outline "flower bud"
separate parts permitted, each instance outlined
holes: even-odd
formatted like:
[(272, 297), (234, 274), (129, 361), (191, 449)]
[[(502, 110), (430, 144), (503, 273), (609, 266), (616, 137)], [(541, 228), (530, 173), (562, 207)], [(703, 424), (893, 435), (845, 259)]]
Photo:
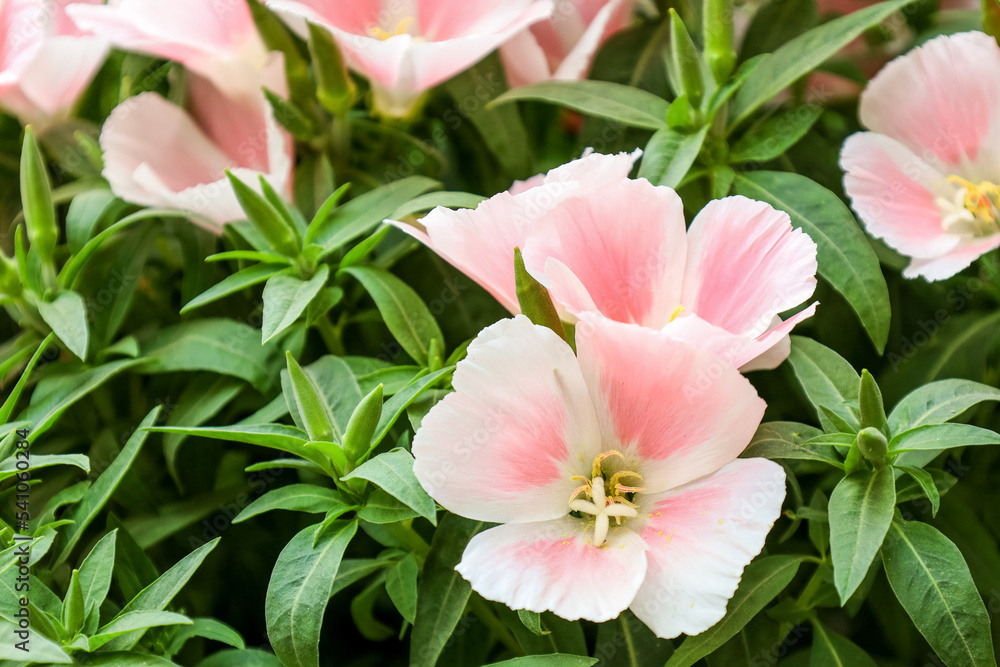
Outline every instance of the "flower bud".
[(872, 427), (868, 427), (861, 430), (858, 434), (857, 442), (861, 455), (877, 469), (884, 467), (888, 450), (888, 442), (884, 434), (876, 428)]

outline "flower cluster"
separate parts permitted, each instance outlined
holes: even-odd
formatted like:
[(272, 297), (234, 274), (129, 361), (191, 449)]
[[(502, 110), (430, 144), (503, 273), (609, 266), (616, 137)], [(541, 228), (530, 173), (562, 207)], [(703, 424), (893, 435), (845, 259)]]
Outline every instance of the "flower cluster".
[(470, 210), (436, 209), (421, 220), (424, 230), (396, 222), (486, 288), (513, 313), (519, 312), (514, 265), (516, 248), (522, 250), (527, 271), (547, 289), (565, 321), (575, 323), (576, 355), (556, 333), (519, 315), (482, 331), (455, 372), (454, 392), (432, 410), (414, 439), (415, 474), (428, 493), (450, 511), (474, 519), (505, 524), (474, 537), (457, 569), (483, 597), (537, 612), (549, 610), (567, 619), (609, 620), (628, 607), (660, 637), (700, 633), (722, 618), (745, 565), (759, 552), (784, 500), (784, 473), (779, 465), (760, 459), (736, 460), (759, 425), (765, 406), (737, 369), (772, 368), (788, 356), (788, 330), (815, 310), (815, 303), (782, 323), (778, 313), (800, 306), (815, 288), (816, 246), (802, 231), (792, 229), (788, 216), (761, 202), (735, 196), (711, 202), (686, 231), (682, 203), (675, 190), (627, 177), (638, 154), (603, 155), (594, 153), (515, 187)]

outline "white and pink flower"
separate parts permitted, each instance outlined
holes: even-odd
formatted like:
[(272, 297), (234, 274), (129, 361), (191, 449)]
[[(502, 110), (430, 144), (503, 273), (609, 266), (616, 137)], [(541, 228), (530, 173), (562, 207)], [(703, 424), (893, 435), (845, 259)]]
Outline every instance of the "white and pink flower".
[(179, 62), (191, 71), (210, 81), (228, 96), (233, 97), (259, 92), (260, 73), (272, 59), (259, 35), (245, 0), (112, 0), (106, 5), (80, 5), (69, 7), (68, 14), (80, 27), (106, 37), (117, 47)]
[(395, 222), (487, 289), (514, 314), (518, 312), (514, 278), (514, 247), (521, 248), (527, 270), (547, 288), (565, 320), (571, 322), (584, 313), (595, 312), (613, 320), (661, 330), (713, 352), (719, 358), (745, 370), (776, 367), (790, 351), (788, 334), (796, 324), (814, 313), (815, 303), (782, 323), (779, 314), (803, 304), (815, 290), (816, 246), (804, 232), (792, 229), (788, 215), (764, 203), (737, 196), (709, 202), (686, 231), (681, 200), (673, 189), (627, 178), (638, 153), (613, 155), (591, 154), (489, 199), (474, 210), (435, 209), (420, 221), (426, 231)]
[[(290, 195), (293, 164), (293, 142), (287, 132), (277, 123), (272, 109), (262, 94), (230, 97), (208, 80), (192, 74), (188, 79), (188, 107), (183, 109), (155, 93), (144, 93), (127, 100), (114, 109), (103, 127), (100, 140), (105, 162), (104, 174), (116, 195), (133, 203), (191, 211), (200, 215), (194, 221), (219, 234), (224, 223), (246, 218), (225, 174), (227, 169), (253, 187), (258, 188), (258, 176), (263, 175), (277, 192)], [(285, 92), (283, 61), (277, 57), (261, 74), (261, 84), (281, 94)]]
[(67, 9), (96, 4), (101, 0), (3, 0), (0, 4), (0, 106), (18, 116), (26, 123), (43, 123), (66, 116), (88, 86), (105, 60), (109, 48), (107, 40), (95, 34), (85, 34), (67, 18)]
[(586, 78), (598, 48), (612, 35), (627, 26), (636, 0), (557, 0), (553, 14), (549, 19), (536, 23), (503, 45), (500, 50), (509, 85), (514, 87), (547, 80), (578, 80)]
[(938, 37), (891, 62), (871, 81), (861, 97), (860, 115), (862, 123), (872, 131), (850, 136), (842, 150), (841, 165), (845, 172), (845, 188), (854, 208), (870, 233), (912, 259), (903, 276), (940, 280), (956, 274), (980, 256), (1000, 246), (1000, 49), (994, 39), (978, 31)]
[[(524, 315), (501, 321), (480, 333), (455, 371), (453, 392), (431, 410), (413, 440), (414, 471), (423, 488), (447, 510), (472, 519), (503, 524), (473, 537), (457, 569), (482, 596), (517, 609), (552, 612), (566, 619), (609, 620), (629, 608), (660, 637), (700, 633), (720, 620), (747, 564), (762, 550), (765, 538), (780, 512), (785, 493), (783, 468), (769, 460), (737, 458), (759, 425), (765, 406), (747, 380), (709, 355), (657, 331), (585, 314), (577, 330), (577, 355), (549, 329), (531, 324)], [(708, 373), (712, 379), (710, 389), (696, 389)]]
[(533, 24), (548, 17), (554, 9), (551, 0), (405, 0), (268, 0), (267, 5), (287, 19), (292, 27), (305, 36), (306, 20), (330, 30), (354, 70), (371, 80), (376, 110), (388, 116), (405, 116), (410, 113), (423, 93), (475, 64), (502, 44)]

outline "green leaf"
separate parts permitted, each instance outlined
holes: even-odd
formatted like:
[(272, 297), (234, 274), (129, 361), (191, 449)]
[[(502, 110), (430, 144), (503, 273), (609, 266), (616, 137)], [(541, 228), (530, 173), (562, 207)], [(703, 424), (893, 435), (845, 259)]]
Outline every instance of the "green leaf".
[(150, 584), (157, 579), (159, 572), (149, 558), (117, 517), (112, 514), (108, 517), (107, 525), (109, 530), (115, 531), (117, 535), (116, 543), (114, 575), (125, 599), (132, 599)]
[(868, 28), (877, 24), (899, 9), (909, 4), (913, 0), (893, 0), (859, 10), (828, 22), (793, 39), (766, 57), (748, 78), (738, 92), (733, 102), (731, 114), (734, 119), (732, 125), (737, 125), (752, 113), (798, 79), (817, 67), (863, 33)]
[(368, 496), (365, 501), (364, 507), (360, 508), (357, 513), (358, 517), (364, 521), (374, 524), (393, 524), (420, 516), (418, 512), (394, 497), (380, 488), (375, 488)]
[(348, 71), (339, 47), (328, 31), (310, 21), (308, 25), (309, 35), (309, 48), (316, 78), (316, 93), (319, 100), (328, 111), (335, 114), (342, 114), (347, 112), (355, 101), (356, 87)]
[(103, 651), (78, 659), (88, 667), (181, 667), (175, 663), (165, 658), (150, 654), (134, 652), (125, 652), (119, 651), (107, 652)]
[(732, 147), (729, 154), (729, 163), (736, 164), (747, 162), (763, 163), (778, 158), (803, 137), (823, 113), (823, 108), (818, 105), (800, 105), (769, 118), (740, 137)]
[(899, 433), (889, 443), (890, 451), (904, 450), (896, 460), (899, 465), (911, 465), (922, 468), (944, 450), (957, 447), (1000, 444), (1000, 435), (990, 430), (966, 424), (953, 423), (930, 424)]
[(442, 332), (427, 306), (416, 292), (400, 279), (384, 270), (368, 267), (355, 266), (342, 269), (361, 283), (373, 299), (390, 331), (406, 352), (418, 363), (427, 366), (429, 359), (428, 354), (433, 340), (437, 341), (438, 349), (444, 349), (444, 340)]
[(129, 632), (142, 631), (152, 627), (158, 627), (192, 623), (191, 619), (183, 615), (164, 611), (133, 611), (121, 613), (94, 634), (88, 638), (89, 651), (94, 651), (116, 638)]
[(268, 279), (263, 294), (263, 310), (262, 343), (266, 343), (286, 330), (303, 314), (310, 303), (325, 285), (329, 275), (329, 266), (324, 263), (308, 281), (301, 280), (288, 270), (279, 273)]
[[(165, 426), (200, 426), (210, 419), (236, 398), (246, 385), (240, 379), (222, 375), (213, 382), (205, 381), (195, 381), (185, 388), (177, 402), (176, 406), (168, 415)], [(177, 459), (180, 448), (187, 436), (183, 434), (165, 434), (163, 439), (164, 455), (168, 469), (176, 482), (180, 485), (180, 477), (177, 467)]]
[[(37, 632), (32, 632), (28, 646), (30, 655), (14, 646), (19, 639), (15, 639), (18, 626), (4, 618), (0, 618), (0, 633), (5, 639), (0, 645), (0, 661), (4, 662), (11, 661), (12, 666), (52, 664), (71, 664), (75, 661), (58, 645)], [(26, 658), (30, 658), (31, 662), (27, 662)]]
[(815, 0), (772, 0), (754, 13), (753, 18), (740, 45), (740, 59), (745, 60), (773, 52), (790, 39), (802, 34), (819, 23), (819, 16)]
[(923, 385), (912, 391), (897, 403), (888, 417), (890, 432), (895, 434), (928, 424), (938, 424), (947, 422), (958, 417), (967, 410), (984, 401), (1000, 401), (1000, 389), (976, 382), (962, 379), (946, 379)]
[(298, 414), (311, 441), (333, 442), (334, 434), (334, 417), (320, 389), (310, 375), (306, 373), (294, 358), (290, 352), (286, 352), (287, 368), (292, 391), (292, 398), (297, 408)]
[(877, 663), (862, 649), (852, 642), (839, 634), (828, 630), (818, 620), (812, 623), (814, 630), (814, 639), (812, 648), (810, 652), (810, 667), (877, 667)]
[(453, 109), (445, 114), (444, 120), (451, 125), (466, 118), (475, 126), (483, 142), (507, 173), (516, 178), (527, 178), (531, 173), (531, 159), (532, 153), (530, 140), (517, 107), (497, 108), (489, 102), (505, 92), (503, 67), (498, 56), (490, 56), (443, 84), (455, 102)]
[[(9, 422), (21, 394), (31, 378), (37, 364), (54, 338), (54, 334), (49, 334), (38, 346), (28, 363), (24, 368), (18, 381), (10, 392), (0, 408), (0, 424), (5, 424)], [(7, 374), (0, 373), (0, 379)]]
[(492, 104), (497, 105), (517, 101), (539, 101), (570, 108), (587, 115), (613, 120), (628, 125), (651, 130), (666, 129), (666, 116), (669, 106), (665, 100), (653, 94), (635, 87), (611, 82), (586, 80), (569, 82), (557, 81), (546, 81), (518, 87), (499, 96)]
[(702, 57), (680, 17), (672, 7), (669, 11), (669, 18), (671, 34), (670, 43), (670, 57), (668, 71), (672, 85), (679, 96), (686, 95), (690, 100), (691, 106), (700, 107), (702, 98), (706, 88), (706, 70), (704, 66)]
[(409, 553), (398, 561), (386, 574), (386, 590), (391, 600), (405, 620), (412, 624), (415, 620), (418, 590), (418, 575), (419, 571), (416, 559), (413, 553)]
[(282, 550), (271, 574), (265, 604), (265, 615), (269, 640), (275, 653), (286, 667), (319, 667), (319, 644), (323, 618), (343, 554), (357, 530), (357, 521), (337, 521), (332, 524), (313, 545), (315, 525), (300, 531)]
[(318, 486), (313, 484), (292, 484), (271, 491), (256, 499), (244, 509), (233, 519), (233, 523), (240, 523), (260, 514), (274, 510), (287, 510), (311, 513), (325, 513), (336, 507), (348, 510), (351, 506), (343, 495), (336, 490)]
[[(601, 659), (601, 667), (662, 667), (674, 650), (673, 641), (657, 638), (651, 630), (630, 611), (626, 610), (616, 620), (599, 624), (594, 656)], [(550, 622), (546, 617), (546, 626)]]
[(276, 250), (281, 254), (290, 257), (298, 256), (302, 244), (294, 225), (289, 221), (283, 211), (278, 209), (266, 198), (227, 170), (226, 174), (242, 209), (253, 226), (268, 242)]
[(69, 204), (65, 220), (67, 244), (71, 253), (77, 253), (82, 249), (106, 216), (114, 214), (116, 210), (123, 207), (123, 203), (109, 189), (94, 189), (76, 195)]
[(820, 408), (822, 406), (828, 408), (850, 425), (853, 431), (857, 431), (859, 427), (859, 419), (851, 406), (856, 402), (860, 389), (860, 378), (850, 363), (828, 348), (809, 338), (798, 336), (792, 336), (791, 352), (788, 359), (793, 369), (795, 376), (811, 404), (817, 408), (817, 415), (822, 426), (829, 432), (835, 432), (840, 430)]
[(52, 567), (56, 568), (67, 559), (83, 535), (85, 530), (109, 500), (130, 469), (148, 435), (147, 427), (155, 424), (160, 414), (161, 408), (157, 405), (143, 420), (115, 458), (88, 490), (74, 509), (65, 516), (74, 523), (65, 528), (62, 534), (63, 546)]
[(51, 185), (44, 158), (38, 145), (32, 128), (28, 126), (25, 131), (20, 163), (20, 176), (21, 198), (25, 223), (32, 249), (37, 252), (44, 264), (51, 264), (59, 235), (52, 198)]
[(85, 616), (89, 617), (96, 612), (104, 601), (110, 588), (115, 558), (115, 545), (117, 538), (117, 530), (112, 530), (105, 535), (93, 548), (81, 565), (79, 571), (79, 578), (85, 609)]
[(352, 414), (347, 426), (343, 441), (344, 454), (349, 462), (354, 463), (362, 459), (370, 449), (372, 441), (381, 418), (383, 407), (383, 388), (381, 384), (374, 388), (358, 405)]
[(563, 340), (566, 340), (565, 330), (547, 289), (526, 271), (520, 248), (514, 248), (514, 261), (517, 299), (522, 313), (530, 319), (532, 323), (547, 327)]
[(281, 424), (259, 424), (255, 425), (238, 425), (222, 427), (157, 427), (147, 429), (153, 432), (172, 433), (213, 438), (265, 447), (296, 455), (323, 467), (327, 463), (321, 453), (304, 446), (308, 441), (307, 435), (299, 429)]
[(543, 627), (540, 613), (531, 611), (524, 609), (519, 609), (517, 613), (518, 618), (521, 622), (530, 632), (536, 636), (541, 636), (549, 633)]
[(424, 491), (413, 472), (414, 457), (406, 450), (397, 448), (369, 460), (342, 478), (344, 480), (361, 478), (371, 482), (416, 511), (436, 526), (436, 504)]
[(686, 639), (666, 663), (666, 667), (689, 667), (721, 646), (736, 634), (792, 581), (803, 558), (799, 556), (777, 555), (758, 558), (748, 565), (744, 571), (739, 587), (728, 604), (726, 614), (721, 621), (702, 633)]
[[(940, 505), (940, 492), (934, 477), (931, 473), (923, 469), (905, 465), (896, 467), (903, 471), (913, 479), (917, 484), (926, 498), (930, 501), (932, 508), (932, 517), (937, 515)], [(897, 490), (897, 503), (899, 494)]]
[(468, 542), (483, 526), (483, 522), (472, 521), (452, 514), (445, 514), (434, 536), (418, 587), (417, 610), (411, 637), (410, 667), (433, 667), (464, 613), (471, 591), (470, 584), (455, 571)]
[(278, 357), (273, 347), (259, 345), (260, 334), (256, 329), (238, 321), (220, 318), (210, 318), (185, 322), (160, 329), (143, 347), (143, 359), (150, 361), (142, 367), (145, 373), (166, 373), (180, 371), (205, 370), (241, 378), (267, 394), (274, 388), (273, 372), (278, 364)]
[(995, 667), (996, 663), (990, 629), (990, 619), (962, 554), (956, 546), (936, 529), (924, 523), (895, 521), (892, 525), (883, 550), (883, 562), (890, 585), (908, 615), (934, 650), (949, 667)]
[(388, 217), (395, 221), (407, 216), (421, 212), (428, 211), (440, 206), (455, 209), (465, 208), (474, 210), (481, 203), (486, 200), (485, 196), (463, 192), (449, 192), (432, 192), (417, 197), (401, 206)]
[(439, 182), (423, 176), (412, 176), (372, 190), (335, 209), (325, 218), (317, 218), (310, 226), (306, 235), (306, 244), (315, 243), (322, 245), (325, 250), (321, 258), (355, 239), (366, 234), (393, 214), (397, 209), (416, 197), (440, 186)]
[(51, 301), (42, 300), (38, 301), (38, 311), (42, 318), (52, 329), (66, 347), (83, 361), (85, 361), (89, 339), (89, 330), (86, 303), (82, 296), (75, 292), (69, 291), (59, 292)]
[(454, 370), (453, 365), (416, 378), (393, 395), (383, 406), (377, 430), (369, 450), (369, 455), (384, 438), (395, 423), (411, 404), (432, 386), (441, 378)]
[(515, 658), (491, 664), (486, 667), (591, 667), (600, 661), (596, 658), (567, 654), (549, 654), (547, 655), (532, 655)]
[(180, 651), (188, 640), (195, 637), (200, 637), (223, 643), (240, 650), (245, 650), (245, 642), (238, 632), (228, 625), (212, 618), (192, 618), (190, 625), (175, 629), (167, 654), (173, 655)]
[(895, 480), (892, 468), (888, 466), (876, 471), (861, 470), (842, 479), (831, 494), (829, 501), (830, 541), (835, 584), (842, 604), (846, 603), (864, 579), (872, 562), (881, 546), (892, 519), (895, 506)]
[(802, 229), (817, 243), (818, 272), (853, 308), (877, 350), (881, 353), (884, 349), (888, 338), (890, 314), (888, 290), (878, 259), (850, 210), (835, 194), (805, 176), (783, 172), (759, 171), (738, 173), (735, 183), (737, 193), (766, 202), (790, 215), (794, 227)]
[(761, 424), (750, 443), (740, 456), (744, 458), (792, 459), (815, 460), (830, 463), (839, 467), (843, 465), (836, 451), (832, 447), (812, 444), (807, 441), (823, 435), (822, 431), (810, 426), (793, 422), (770, 422)]
[(654, 133), (645, 147), (638, 177), (645, 178), (654, 184), (675, 188), (681, 183), (695, 161), (702, 147), (709, 127), (706, 126), (691, 134), (670, 128), (661, 129)]
[(281, 264), (266, 264), (253, 265), (230, 275), (186, 304), (180, 311), (182, 315), (192, 310), (214, 302), (235, 293), (267, 280), (284, 268)]
[[(335, 442), (342, 443), (350, 418), (363, 396), (353, 372), (343, 359), (330, 355), (326, 355), (310, 365), (303, 368), (303, 372), (322, 393), (325, 404), (329, 407), (329, 412)], [(300, 428), (304, 426), (303, 417), (300, 413), (298, 404), (294, 399), (294, 390), (287, 369), (281, 371), (281, 383), (286, 402), (293, 419)]]
[(227, 650), (216, 653), (198, 663), (196, 667), (284, 667), (279, 659), (272, 654), (259, 649), (247, 649), (245, 650)]
[[(154, 611), (163, 611), (186, 584), (207, 556), (218, 545), (219, 537), (194, 550), (144, 589), (121, 610), (119, 618), (131, 612)], [(143, 635), (145, 630), (138, 629), (115, 638), (106, 644), (106, 650), (131, 650)]]

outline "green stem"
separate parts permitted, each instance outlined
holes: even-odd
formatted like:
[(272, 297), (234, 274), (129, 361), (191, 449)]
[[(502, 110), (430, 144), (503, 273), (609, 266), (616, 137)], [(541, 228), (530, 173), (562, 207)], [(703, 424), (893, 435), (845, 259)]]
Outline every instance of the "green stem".
[(430, 546), (412, 527), (409, 521), (387, 524), (388, 531), (402, 543), (412, 550), (419, 560), (425, 559), (430, 550)]
[(476, 615), (506, 648), (516, 657), (525, 656), (524, 652), (510, 631), (500, 620), (490, 608), (484, 599), (474, 593), (469, 600), (468, 607), (471, 612)]
[(819, 568), (812, 576), (803, 592), (797, 600), (796, 604), (801, 609), (812, 609), (813, 599), (823, 583)]
[(335, 181), (338, 185), (348, 180), (348, 173), (351, 148), (351, 121), (347, 112), (334, 115), (330, 129), (330, 151), (331, 163), (334, 167)]

